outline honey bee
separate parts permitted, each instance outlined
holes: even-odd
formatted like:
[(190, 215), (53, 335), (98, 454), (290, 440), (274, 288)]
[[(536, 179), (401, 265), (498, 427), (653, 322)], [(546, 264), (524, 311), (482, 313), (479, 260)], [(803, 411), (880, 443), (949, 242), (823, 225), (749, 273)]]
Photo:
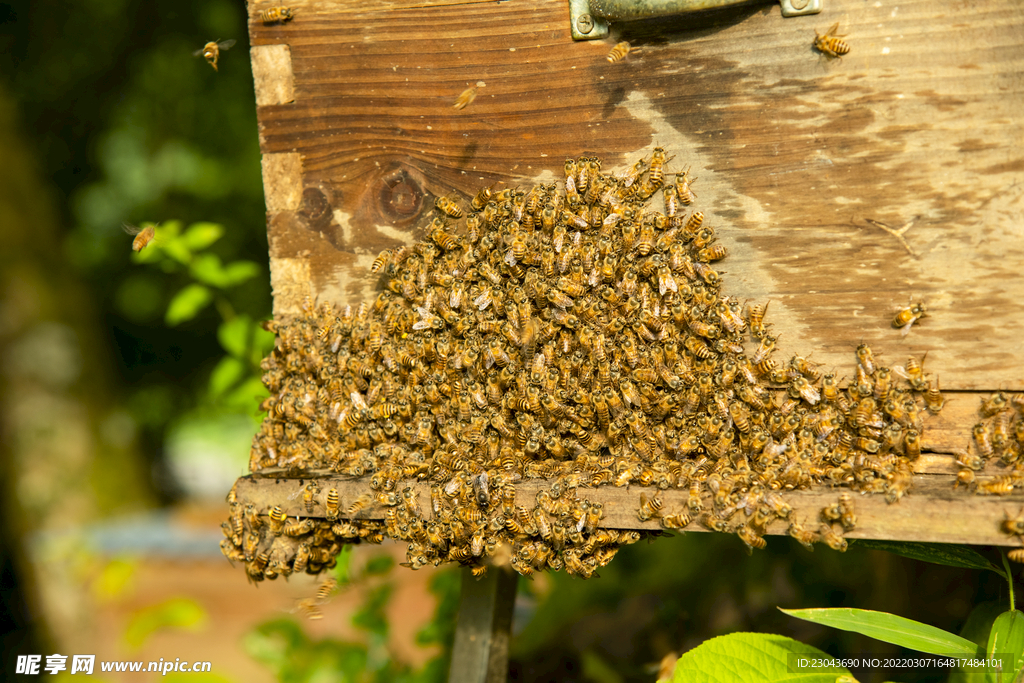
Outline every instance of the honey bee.
[(474, 101), (477, 95), (477, 87), (470, 87), (463, 91), (456, 99), (453, 108), (459, 110), (463, 109)]
[(336, 488), (332, 488), (328, 490), (325, 501), (325, 516), (327, 520), (332, 521), (337, 520), (339, 513), (339, 506), (340, 502), (339, 498), (339, 494)]
[(480, 507), (485, 509), (489, 506), (490, 500), (490, 496), (488, 486), (488, 476), (485, 471), (473, 477), (472, 482), (472, 486), (475, 500)]
[(1022, 509), (1016, 517), (1010, 517), (1009, 513), (1004, 511), (1004, 519), (1000, 526), (1001, 530), (1008, 535), (1024, 536), (1024, 509)]
[(813, 543), (820, 539), (815, 532), (804, 529), (801, 525), (794, 521), (789, 525), (787, 534), (795, 539), (809, 550), (813, 551)]
[(264, 24), (282, 23), (286, 23), (294, 18), (295, 10), (291, 8), (282, 6), (276, 6), (261, 11), (259, 17)]
[(312, 514), (316, 503), (315, 496), (319, 495), (319, 486), (315, 481), (311, 481), (303, 488), (303, 499), (305, 507), (308, 513)]
[(442, 196), (435, 199), (435, 207), (447, 215), (453, 218), (461, 218), (463, 215), (463, 210), (454, 200), (447, 196)]
[(848, 543), (842, 535), (836, 531), (835, 525), (822, 525), (821, 527), (820, 536), (822, 540), (834, 550), (841, 552), (845, 552), (848, 547)]
[(838, 30), (839, 22), (835, 22), (824, 34), (817, 34), (813, 43), (813, 47), (825, 55), (829, 58), (836, 58), (846, 54), (850, 51), (849, 45), (844, 41), (839, 39), (843, 37), (835, 32)]
[(865, 373), (871, 375), (875, 373), (874, 357), (872, 351), (867, 345), (862, 343), (856, 348), (856, 355), (858, 363)]
[(892, 327), (902, 330), (902, 336), (906, 336), (915, 322), (926, 316), (926, 308), (923, 303), (917, 302), (898, 310), (892, 321)]
[(736, 532), (740, 539), (747, 545), (748, 549), (764, 549), (767, 543), (763, 537), (748, 524), (737, 527)]
[(236, 42), (233, 38), (225, 41), (212, 41), (205, 44), (204, 47), (193, 52), (193, 56), (198, 56), (202, 55), (213, 68), (218, 72), (218, 61), (221, 51), (226, 50), (235, 45)]
[(125, 232), (135, 236), (132, 245), (133, 251), (137, 252), (142, 250), (152, 242), (155, 236), (155, 226), (149, 225), (144, 228), (139, 228), (125, 223), (122, 227)]
[(626, 41), (623, 41), (616, 44), (607, 55), (607, 61), (614, 64), (625, 59), (632, 49), (630, 43)]
[(384, 272), (384, 271), (392, 260), (393, 252), (391, 249), (386, 249), (381, 252), (373, 262), (370, 269), (373, 274)]
[(676, 193), (680, 203), (686, 206), (691, 204), (695, 195), (690, 186), (697, 178), (689, 179), (690, 168), (682, 174), (676, 174)]
[(1017, 548), (1007, 552), (1007, 556), (1011, 561), (1019, 563), (1024, 563), (1024, 548)]
[(927, 410), (933, 414), (941, 411), (945, 403), (945, 400), (941, 393), (938, 378), (933, 385), (929, 383), (928, 388), (925, 394), (925, 399)]
[(649, 499), (645, 493), (640, 493), (640, 506), (637, 513), (640, 521), (645, 521), (660, 516), (663, 504), (661, 500), (657, 495)]
[(980, 457), (986, 459), (993, 457), (994, 453), (994, 449), (992, 443), (987, 427), (984, 423), (978, 423), (973, 427), (972, 432), (973, 437), (977, 452)]
[(280, 535), (283, 531), (284, 525), (287, 519), (287, 516), (279, 505), (274, 505), (269, 510), (267, 514), (269, 519), (271, 533), (276, 536)]

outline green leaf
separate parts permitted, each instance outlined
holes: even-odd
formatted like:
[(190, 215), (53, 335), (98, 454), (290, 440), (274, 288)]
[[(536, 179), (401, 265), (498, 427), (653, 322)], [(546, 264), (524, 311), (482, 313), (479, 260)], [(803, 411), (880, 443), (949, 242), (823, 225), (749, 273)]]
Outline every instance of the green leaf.
[(143, 609), (136, 613), (129, 621), (125, 635), (127, 643), (134, 649), (141, 647), (149, 637), (158, 631), (170, 629), (192, 631), (198, 631), (207, 619), (207, 612), (197, 601), (186, 598), (171, 598), (171, 599)]
[(220, 360), (211, 375), (209, 385), (209, 393), (215, 398), (220, 396), (237, 383), (246, 374), (246, 367), (242, 362), (235, 358), (227, 356)]
[(813, 647), (779, 635), (752, 633), (734, 633), (710, 639), (682, 656), (677, 662), (671, 679), (672, 683), (709, 683), (722, 682), (765, 683), (777, 681), (799, 681), (803, 683), (835, 683), (839, 677), (852, 675), (844, 667), (831, 667), (811, 670), (794, 668), (799, 659), (832, 659), (829, 655)]
[(193, 277), (204, 283), (218, 288), (222, 288), (226, 287), (227, 275), (220, 259), (217, 255), (210, 253), (203, 253), (195, 256), (190, 263), (190, 271)]
[(256, 413), (260, 402), (269, 395), (259, 378), (251, 376), (236, 388), (231, 391), (223, 400), (226, 408), (242, 413)]
[(352, 616), (352, 624), (356, 627), (382, 637), (387, 635), (389, 627), (385, 610), (390, 599), (393, 587), (389, 582), (371, 589), (366, 595), (362, 607)]
[[(1014, 674), (1019, 671), (1024, 663), (1024, 613), (1018, 610), (1003, 612), (995, 619), (990, 634), (986, 651), (989, 658), (994, 658), (1000, 655), (1004, 656), (1004, 671), (1008, 674)], [(1003, 675), (1002, 680), (1007, 681), (1012, 679), (1012, 675)], [(1001, 680), (996, 676), (992, 676), (992, 680)], [(1008, 655), (1010, 660), (1005, 661)]]
[(166, 323), (170, 326), (175, 326), (193, 318), (212, 301), (213, 295), (207, 287), (194, 283), (185, 287), (174, 296), (169, 304), (165, 317)]
[(932, 626), (884, 612), (847, 608), (829, 608), (790, 610), (779, 608), (783, 612), (790, 616), (848, 631), (856, 632), (883, 641), (928, 654), (975, 657), (983, 654), (982, 649), (970, 641)]
[(391, 570), (394, 565), (394, 561), (392, 557), (388, 555), (378, 555), (370, 559), (367, 563), (364, 571), (368, 575), (381, 575), (386, 573)]
[(244, 314), (240, 314), (221, 324), (217, 331), (218, 340), (223, 348), (234, 357), (241, 359), (245, 358), (255, 326), (250, 317)]
[(259, 265), (255, 262), (243, 260), (239, 260), (227, 264), (224, 270), (225, 274), (225, 287), (233, 286), (246, 281), (257, 275), (261, 270)]
[(221, 225), (207, 222), (201, 222), (190, 225), (181, 238), (181, 242), (193, 252), (200, 251), (211, 245), (223, 236), (225, 230)]
[(258, 365), (263, 358), (269, 354), (274, 347), (275, 341), (275, 335), (263, 329), (257, 323), (253, 330), (253, 346), (251, 354), (251, 360), (254, 365)]
[(884, 551), (912, 559), (943, 565), (963, 568), (989, 570), (1003, 575), (1003, 571), (977, 552), (967, 546), (948, 544), (872, 540), (868, 539), (854, 539), (850, 541), (851, 546)]

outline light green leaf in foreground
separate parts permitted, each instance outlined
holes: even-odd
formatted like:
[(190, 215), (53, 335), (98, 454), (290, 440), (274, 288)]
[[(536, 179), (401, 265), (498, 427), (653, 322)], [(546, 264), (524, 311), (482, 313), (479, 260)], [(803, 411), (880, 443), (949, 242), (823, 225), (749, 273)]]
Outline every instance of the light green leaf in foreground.
[[(997, 617), (993, 623), (988, 642), (987, 654), (990, 659), (1003, 655), (1006, 674), (1001, 680), (1008, 681), (1012, 679), (1012, 673), (1018, 671), (1024, 663), (1021, 658), (1024, 653), (1024, 613), (1018, 610), (1004, 612)], [(989, 676), (994, 680), (999, 680), (994, 676)]]
[(884, 642), (895, 644), (916, 651), (931, 654), (973, 657), (983, 655), (982, 649), (969, 640), (929, 625), (884, 612), (847, 608), (828, 608), (791, 610), (779, 609), (787, 615), (843, 630), (860, 633)]
[(978, 552), (966, 546), (951, 544), (892, 541), (865, 539), (854, 539), (849, 542), (851, 546), (885, 551), (912, 559), (949, 566), (964, 568), (989, 570), (1004, 575), (1002, 571)]
[(125, 638), (130, 647), (134, 649), (141, 647), (150, 636), (157, 632), (167, 630), (182, 630), (196, 632), (204, 626), (208, 619), (206, 611), (198, 602), (189, 598), (178, 597), (144, 608), (130, 618), (125, 634)]
[(853, 681), (850, 671), (841, 667), (834, 667), (811, 669), (805, 666), (798, 666), (798, 660), (831, 659), (829, 655), (813, 647), (779, 635), (754, 633), (736, 633), (711, 639), (683, 655), (676, 664), (671, 680), (672, 683), (766, 683), (774, 682), (833, 683), (844, 676)]
[(190, 225), (181, 238), (182, 242), (193, 252), (199, 251), (209, 246), (218, 240), (224, 233), (224, 229), (222, 225), (206, 222), (199, 222)]
[(212, 301), (213, 297), (209, 289), (201, 285), (193, 283), (185, 287), (174, 296), (168, 306), (165, 316), (166, 323), (170, 326), (175, 326), (181, 323), (192, 319), (206, 306)]

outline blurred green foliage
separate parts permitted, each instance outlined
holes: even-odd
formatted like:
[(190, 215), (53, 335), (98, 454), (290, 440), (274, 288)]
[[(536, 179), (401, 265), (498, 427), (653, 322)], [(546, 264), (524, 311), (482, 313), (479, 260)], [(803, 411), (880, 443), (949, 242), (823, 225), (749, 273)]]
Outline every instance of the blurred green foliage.
[[(167, 305), (164, 320), (169, 327), (174, 327), (195, 319), (211, 303), (222, 319), (216, 330), (216, 337), (225, 354), (212, 369), (208, 386), (207, 402), (226, 411), (248, 414), (258, 419), (255, 407), (257, 402), (268, 394), (260, 379), (260, 361), (273, 348), (274, 335), (264, 330), (248, 314), (236, 312), (232, 301), (234, 289), (261, 273), (260, 265), (248, 260), (234, 260), (226, 263), (209, 250), (225, 233), (221, 225), (205, 222), (194, 223), (183, 230), (180, 221), (169, 221), (160, 225), (144, 224), (142, 229), (154, 228), (154, 236), (147, 246), (133, 255), (133, 261), (153, 266), (166, 274), (186, 273), (191, 280), (172, 295)], [(151, 304), (144, 302), (142, 306), (148, 308)]]
[[(156, 487), (167, 496), (175, 495), (161, 457), (168, 431), (206, 402), (213, 374), (218, 404), (227, 410), (255, 409), (253, 386), (242, 388), (250, 362), (244, 351), (225, 354), (220, 345), (233, 341), (217, 330), (229, 318), (214, 306), (200, 307), (204, 300), (216, 305), (218, 291), (235, 282), (226, 298), (238, 320), (259, 320), (270, 316), (268, 253), (253, 82), (248, 57), (247, 6), (234, 0), (80, 0), (20, 0), (0, 4), (0, 77), (15, 96), (27, 144), (34, 149), (41, 174), (52, 181), (53, 207), (64, 225), (63, 252), (79, 281), (89, 288), (108, 334), (109, 359), (118, 374), (113, 383), (140, 429), (142, 452), (151, 458)], [(140, 269), (131, 257), (130, 240), (121, 230), (121, 224), (176, 217), (185, 225), (216, 225), (220, 238), (203, 246), (204, 230), (196, 228), (191, 236), (194, 262), (173, 270)], [(221, 56), (219, 73), (191, 53), (209, 40), (235, 38), (239, 44)], [(165, 325), (168, 310), (174, 328)]]
[(251, 656), (269, 667), (280, 683), (315, 683), (319, 681), (373, 683), (439, 683), (446, 680), (460, 585), (458, 570), (449, 568), (436, 574), (431, 581), (431, 590), (438, 601), (434, 617), (416, 637), (421, 646), (442, 645), (441, 653), (418, 669), (394, 659), (388, 648), (389, 623), (385, 612), (394, 592), (393, 561), (389, 555), (374, 555), (358, 572), (351, 569), (351, 548), (343, 550), (333, 574), (342, 590), (348, 589), (348, 594), (362, 596), (350, 623), (364, 635), (360, 642), (310, 638), (295, 619), (277, 619), (261, 624), (247, 635), (244, 644)]

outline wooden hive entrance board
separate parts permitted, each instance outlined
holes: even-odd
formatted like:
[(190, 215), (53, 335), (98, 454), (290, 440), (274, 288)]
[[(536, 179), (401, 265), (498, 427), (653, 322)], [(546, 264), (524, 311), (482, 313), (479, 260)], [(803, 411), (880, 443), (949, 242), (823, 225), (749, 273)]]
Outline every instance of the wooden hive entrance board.
[[(771, 301), (767, 319), (779, 333), (780, 356), (810, 355), (825, 367), (852, 374), (853, 348), (864, 342), (889, 366), (923, 355), (951, 399), (943, 413), (926, 420), (914, 491), (893, 507), (878, 497), (858, 497), (858, 537), (1002, 544), (1018, 543), (997, 530), (1005, 510), (1016, 514), (1018, 499), (974, 496), (952, 489), (955, 455), (968, 447), (980, 397), (995, 390), (1024, 391), (1024, 182), (1024, 49), (1024, 7), (1014, 0), (936, 5), (926, 0), (879, 1), (827, 0), (821, 15), (783, 19), (777, 5), (757, 5), (693, 16), (617, 25), (608, 41), (572, 42), (564, 3), (529, 0), (511, 2), (294, 2), (295, 20), (266, 26), (257, 19), (270, 2), (252, 2), (250, 30), (266, 195), (275, 317), (297, 315), (305, 295), (344, 306), (370, 299), (375, 282), (368, 268), (379, 251), (420, 240), (438, 195), (473, 196), (481, 186), (514, 187), (558, 180), (565, 157), (600, 156), (606, 170), (624, 167), (661, 145), (671, 156), (670, 173), (692, 168), (699, 208), (727, 247), (723, 292), (742, 300)], [(829, 61), (812, 49), (813, 36), (837, 21), (852, 51), (841, 59)], [(913, 298), (925, 301), (931, 314), (904, 336), (890, 326), (893, 310)], [(837, 492), (822, 490), (795, 494), (797, 514), (812, 515)], [(280, 489), (270, 478), (244, 479), (255, 501)], [(604, 58), (613, 43), (625, 38), (638, 50), (613, 65)], [(606, 520), (623, 528), (644, 528), (634, 513)], [(466, 88), (476, 88), (476, 99), (461, 111), (451, 106)], [(640, 495), (636, 489), (600, 492), (614, 508), (617, 497)]]

